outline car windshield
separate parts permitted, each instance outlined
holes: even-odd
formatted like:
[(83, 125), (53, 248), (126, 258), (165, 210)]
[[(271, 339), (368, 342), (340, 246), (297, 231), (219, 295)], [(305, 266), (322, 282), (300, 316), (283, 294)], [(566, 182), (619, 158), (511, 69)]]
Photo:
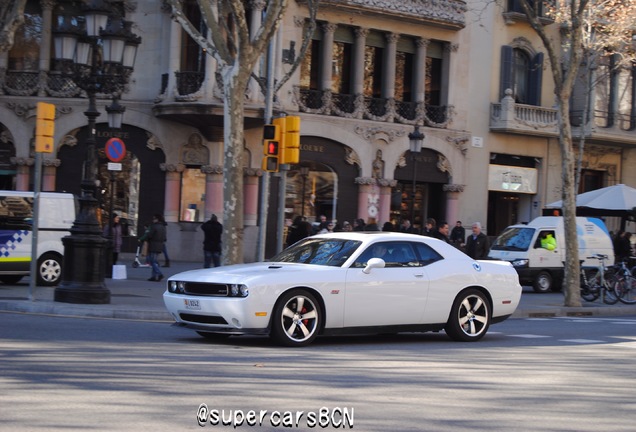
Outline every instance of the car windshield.
[(345, 239), (321, 238), (307, 238), (284, 250), (280, 253), (269, 260), (273, 262), (286, 262), (318, 265), (340, 267), (356, 250), (362, 242), (358, 241)]
[(534, 228), (508, 228), (495, 240), (491, 247), (492, 250), (523, 251), (527, 251), (529, 249), (535, 230)]

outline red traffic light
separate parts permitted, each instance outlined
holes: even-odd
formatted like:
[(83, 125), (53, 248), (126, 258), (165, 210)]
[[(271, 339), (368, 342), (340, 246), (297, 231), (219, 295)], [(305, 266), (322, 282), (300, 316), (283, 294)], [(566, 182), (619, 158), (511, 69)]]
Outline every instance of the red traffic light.
[(278, 155), (279, 153), (279, 145), (278, 141), (268, 141), (266, 142), (267, 150), (266, 148), (267, 154), (268, 155)]

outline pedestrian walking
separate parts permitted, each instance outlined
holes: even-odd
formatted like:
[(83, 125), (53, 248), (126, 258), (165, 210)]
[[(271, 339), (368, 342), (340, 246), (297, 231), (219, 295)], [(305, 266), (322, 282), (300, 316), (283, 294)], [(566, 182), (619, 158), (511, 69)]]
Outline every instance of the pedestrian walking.
[(201, 229), (204, 233), (203, 250), (204, 248), (204, 268), (210, 268), (212, 263), (217, 267), (221, 266), (221, 255), (222, 247), (221, 249), (223, 227), (216, 215), (212, 214), (211, 218), (206, 222), (201, 225)]
[(486, 259), (490, 248), (488, 239), (486, 235), (481, 232), (481, 226), (480, 222), (474, 222), (472, 225), (472, 235), (468, 236), (465, 246), (465, 250), (467, 255), (476, 260), (481, 259)]
[(111, 239), (112, 243), (112, 263), (113, 265), (117, 264), (118, 260), (119, 253), (121, 252), (122, 240), (122, 228), (120, 222), (120, 216), (117, 214), (113, 214), (112, 220), (111, 224), (105, 226), (103, 232), (103, 236)]
[(160, 269), (158, 262), (158, 256), (163, 252), (163, 248), (166, 240), (166, 228), (163, 216), (159, 214), (155, 214), (152, 219), (152, 223), (147, 231), (139, 240), (140, 242), (147, 241), (148, 243), (148, 255), (152, 271), (149, 281), (161, 281), (164, 277)]

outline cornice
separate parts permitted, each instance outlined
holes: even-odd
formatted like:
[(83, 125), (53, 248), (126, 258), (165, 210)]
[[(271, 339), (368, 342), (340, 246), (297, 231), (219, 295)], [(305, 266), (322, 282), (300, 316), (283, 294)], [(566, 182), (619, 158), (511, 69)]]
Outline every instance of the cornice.
[[(464, 28), (466, 24), (465, 15), (467, 11), (466, 1), (460, 0), (344, 0), (321, 0), (321, 7), (343, 10), (350, 13), (363, 13), (367, 15), (375, 15), (385, 19), (389, 17), (419, 23), (424, 23), (457, 30)], [(298, 3), (307, 3), (303, 0), (297, 0)]]

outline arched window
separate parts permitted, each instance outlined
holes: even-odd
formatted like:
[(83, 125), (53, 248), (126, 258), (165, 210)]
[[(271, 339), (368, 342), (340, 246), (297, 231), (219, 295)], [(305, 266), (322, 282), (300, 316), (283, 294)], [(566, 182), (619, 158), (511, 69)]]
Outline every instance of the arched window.
[(513, 96), (517, 103), (532, 105), (541, 105), (541, 96), (543, 65), (543, 53), (538, 53), (534, 55), (526, 49), (514, 46), (502, 45), (501, 68), (500, 99), (504, 97), (507, 89), (513, 90)]
[(514, 63), (513, 67), (512, 84), (513, 96), (517, 103), (527, 104), (528, 102), (530, 67), (530, 60), (528, 55), (521, 49), (513, 49), (513, 59)]

